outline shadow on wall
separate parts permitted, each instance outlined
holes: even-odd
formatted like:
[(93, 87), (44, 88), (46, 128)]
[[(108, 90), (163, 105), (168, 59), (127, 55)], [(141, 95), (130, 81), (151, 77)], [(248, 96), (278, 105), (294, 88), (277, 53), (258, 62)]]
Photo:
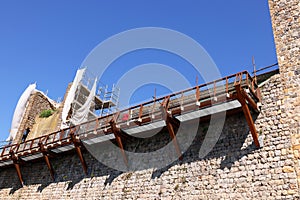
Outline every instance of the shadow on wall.
[[(220, 162), (218, 165), (219, 169), (229, 168), (230, 169), (234, 163), (257, 149), (254, 144), (246, 121), (242, 112), (231, 116), (227, 117), (220, 137), (217, 143), (209, 154), (205, 158), (201, 159), (199, 157), (199, 152), (208, 127), (209, 123), (205, 122), (200, 122), (197, 134), (189, 148), (183, 155), (183, 160), (178, 160), (161, 169), (153, 171), (152, 175), (152, 179), (158, 178), (172, 167), (176, 165), (181, 165), (187, 163), (191, 163), (199, 161), (204, 163), (199, 170), (209, 170), (209, 161), (217, 158)], [(26, 185), (31, 185), (40, 184), (37, 192), (41, 192), (51, 184), (62, 182), (66, 183), (65, 190), (72, 190), (75, 185), (85, 179), (90, 179), (94, 177), (102, 177), (106, 176), (103, 186), (109, 185), (118, 177), (124, 173), (113, 169), (112, 169), (99, 162), (94, 158), (88, 152), (84, 152), (84, 157), (88, 167), (88, 174), (85, 175), (78, 157), (73, 151), (72, 152), (49, 159), (55, 171), (55, 180), (53, 181), (44, 160), (41, 160), (29, 163), (29, 162), (21, 166), (22, 175)], [(21, 188), (15, 169), (12, 166), (5, 169), (1, 169), (0, 174), (0, 189), (7, 188), (12, 188), (10, 194), (14, 193)], [(163, 141), (172, 142), (168, 133), (163, 130), (155, 136), (154, 135), (150, 140), (159, 146), (161, 146)], [(125, 147), (129, 152), (131, 148), (136, 152), (141, 152), (147, 143), (147, 139), (141, 143), (133, 145), (129, 142), (125, 144)], [(105, 152), (105, 145), (99, 146), (99, 151)], [(255, 121), (257, 116), (253, 116)], [(158, 148), (154, 146), (153, 149)], [(250, 137), (247, 141), (246, 139)]]
[[(189, 148), (183, 155), (183, 160), (181, 161), (178, 160), (167, 166), (161, 169), (155, 170), (152, 175), (152, 178), (159, 178), (163, 173), (167, 171), (172, 167), (176, 165), (181, 165), (187, 163), (191, 163), (197, 161), (202, 161), (206, 164), (201, 167), (207, 168), (198, 170), (209, 170), (209, 162), (206, 162), (220, 157), (221, 161), (219, 165), (219, 169), (223, 169), (227, 168), (230, 169), (235, 162), (240, 160), (244, 156), (245, 156), (258, 149), (255, 145), (253, 141), (246, 121), (242, 112), (234, 116), (227, 117), (223, 128), (222, 133), (218, 141), (212, 150), (202, 159), (199, 158), (199, 153), (205, 134), (207, 130), (208, 123), (201, 125), (201, 121), (199, 126), (198, 132), (192, 144)], [(256, 121), (257, 115), (254, 115), (252, 120)], [(248, 143), (246, 140), (250, 135), (251, 139)]]

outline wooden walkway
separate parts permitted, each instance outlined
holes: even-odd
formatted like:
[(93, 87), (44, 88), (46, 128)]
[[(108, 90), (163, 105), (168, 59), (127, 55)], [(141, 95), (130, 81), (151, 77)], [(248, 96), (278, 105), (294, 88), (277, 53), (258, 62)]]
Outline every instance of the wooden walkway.
[(103, 142), (109, 140), (115, 140), (120, 148), (125, 164), (128, 165), (126, 153), (123, 147), (123, 143), (126, 139), (124, 135), (134, 135), (144, 133), (150, 130), (160, 129), (166, 127), (171, 137), (179, 159), (183, 158), (178, 144), (174, 130), (178, 127), (180, 123), (209, 116), (216, 113), (241, 109), (244, 114), (250, 129), (255, 145), (259, 147), (258, 137), (250, 111), (250, 109), (259, 113), (260, 91), (254, 80), (246, 70), (239, 73), (229, 76), (204, 84), (200, 85), (159, 98), (155, 98), (151, 101), (125, 109), (109, 115), (100, 117), (82, 124), (62, 130), (18, 144), (13, 144), (0, 148), (0, 168), (7, 166), (14, 165), (21, 184), (24, 184), (20, 167), (23, 162), (28, 162), (38, 159), (44, 159), (52, 177), (54, 180), (54, 171), (50, 162), (49, 157), (75, 149), (76, 152), (81, 162), (84, 172), (87, 173), (87, 166), (84, 160), (82, 152), (84, 144), (89, 145)]

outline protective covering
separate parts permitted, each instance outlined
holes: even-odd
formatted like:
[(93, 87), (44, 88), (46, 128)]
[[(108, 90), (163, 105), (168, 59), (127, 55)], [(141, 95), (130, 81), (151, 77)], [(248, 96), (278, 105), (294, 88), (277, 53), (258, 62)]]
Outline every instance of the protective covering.
[(71, 87), (66, 98), (63, 109), (62, 114), (62, 123), (61, 127), (62, 129), (68, 127), (67, 123), (67, 119), (69, 111), (70, 111), (71, 105), (75, 97), (76, 90), (84, 74), (86, 69), (85, 68), (77, 70), (77, 72)]
[(11, 141), (15, 138), (21, 122), (26, 109), (25, 110), (28, 101), (30, 97), (30, 95), (34, 92), (36, 87), (36, 83), (32, 84), (30, 84), (23, 93), (20, 98), (15, 109), (11, 125), (10, 135), (9, 136), (6, 140), (7, 141)]
[(87, 121), (87, 117), (90, 111), (90, 108), (93, 101), (95, 97), (96, 93), (97, 79), (95, 79), (93, 86), (87, 99), (86, 100), (86, 101), (82, 107), (77, 110), (74, 110), (74, 114), (70, 120), (72, 124), (77, 125), (86, 121)]

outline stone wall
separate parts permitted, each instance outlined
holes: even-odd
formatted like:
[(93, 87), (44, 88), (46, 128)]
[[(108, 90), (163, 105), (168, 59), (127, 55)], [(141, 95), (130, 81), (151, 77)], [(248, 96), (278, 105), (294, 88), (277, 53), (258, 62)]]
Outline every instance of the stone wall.
[(19, 143), (22, 139), (24, 131), (28, 128), (31, 129), (35, 123), (35, 119), (41, 112), (41, 111), (49, 109), (53, 109), (55, 108), (54, 105), (51, 104), (45, 95), (37, 91), (30, 96), (30, 97), (27, 103), (26, 109), (19, 127), (18, 131), (14, 140), (15, 143)]
[[(56, 175), (55, 181), (51, 180), (50, 174), (44, 161), (42, 160), (35, 163), (27, 163), (21, 166), (23, 177), (27, 184), (21, 188), (14, 167), (1, 170), (0, 175), (0, 199), (7, 199), (292, 199), (299, 198), (297, 176), (294, 167), (294, 158), (288, 124), (283, 123), (281, 119), (285, 117), (285, 107), (281, 102), (283, 98), (283, 90), (280, 75), (276, 74), (262, 88), (263, 99), (261, 112), (258, 116), (253, 114), (258, 131), (264, 142), (264, 146), (258, 150), (255, 146), (245, 119), (242, 112), (227, 117), (221, 136), (212, 151), (203, 159), (199, 159), (199, 151), (208, 126), (207, 122), (200, 122), (198, 133), (189, 149), (185, 153), (182, 161), (176, 161), (164, 168), (159, 170), (151, 168), (146, 168), (142, 170), (124, 173), (115, 170), (105, 166), (93, 158), (89, 153), (85, 151), (84, 156), (88, 166), (88, 175), (84, 175), (79, 159), (74, 152), (51, 159)], [(138, 151), (159, 146), (168, 139), (168, 134), (163, 132), (149, 145), (141, 143)], [(99, 152), (107, 152), (108, 148), (104, 143), (99, 148)], [(126, 144), (126, 149), (131, 149), (131, 145)], [(108, 154), (107, 159), (112, 159)]]
[(299, 0), (269, 0), (269, 5), (272, 21), (273, 30), (279, 66), (280, 68), (281, 80), (283, 84), (283, 98), (278, 102), (284, 106), (284, 111), (285, 115), (280, 119), (283, 124), (288, 124), (288, 128), (286, 130), (291, 138), (293, 151), (294, 151), (294, 163), (295, 169), (298, 175), (298, 184), (300, 184), (300, 151), (299, 153), (300, 145), (300, 4)]
[[(273, 76), (262, 88), (263, 103), (261, 113), (256, 117), (255, 124), (260, 135), (263, 139), (264, 145), (259, 150), (254, 146), (246, 121), (241, 113), (227, 117), (220, 139), (212, 151), (203, 159), (199, 159), (198, 154), (207, 125), (201, 122), (198, 134), (193, 143), (184, 156), (183, 161), (175, 161), (168, 166), (160, 170), (149, 168), (137, 171), (124, 173), (117, 171), (105, 166), (94, 159), (89, 153), (85, 151), (84, 156), (88, 166), (88, 176), (84, 174), (78, 158), (74, 152), (51, 159), (56, 175), (55, 181), (52, 181), (46, 165), (42, 160), (35, 163), (27, 163), (20, 167), (27, 185), (21, 188), (14, 168), (0, 169), (0, 199), (7, 199), (299, 199), (299, 181), (300, 173), (299, 169), (300, 129), (299, 119), (300, 107), (300, 69), (299, 65), (300, 59), (300, 53), (299, 49), (300, 43), (300, 20), (299, 16), (300, 4), (298, 0), (269, 0), (269, 4), (280, 71), (280, 75)], [(165, 134), (161, 134), (161, 138), (151, 143), (154, 147), (167, 139)], [(99, 150), (105, 152), (107, 147), (103, 145)]]

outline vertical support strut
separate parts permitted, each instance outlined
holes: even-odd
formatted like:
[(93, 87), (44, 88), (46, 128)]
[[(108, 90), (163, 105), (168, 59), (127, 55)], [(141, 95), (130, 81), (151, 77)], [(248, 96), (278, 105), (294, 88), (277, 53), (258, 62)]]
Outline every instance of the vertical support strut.
[(198, 75), (196, 78), (196, 95), (195, 93), (196, 99), (196, 105), (200, 106), (200, 89), (198, 83)]
[(113, 119), (109, 122), (113, 133), (116, 139), (116, 141), (121, 151), (121, 153), (123, 157), (124, 162), (127, 167), (129, 166), (128, 163), (128, 159), (125, 151), (124, 148), (121, 137), (121, 132), (120, 128), (117, 127), (116, 123), (114, 118), (111, 118)]
[(80, 140), (77, 139), (73, 131), (71, 131), (70, 134), (71, 140), (73, 143), (77, 154), (79, 158), (82, 165), (83, 169), (85, 173), (86, 175), (87, 173), (87, 166), (85, 161), (80, 147), (81, 147), (81, 143)]
[(249, 127), (255, 144), (258, 147), (260, 147), (259, 140), (258, 141), (258, 136), (252, 117), (249, 108), (243, 95), (242, 89), (240, 84), (236, 84), (235, 87), (237, 93), (237, 97), (242, 106), (242, 109)]
[(10, 150), (10, 156), (13, 161), (13, 163), (15, 167), (19, 180), (22, 186), (24, 186), (24, 182), (22, 176), (19, 163), (20, 163), (20, 158), (18, 158), (15, 154), (13, 150)]
[(180, 147), (179, 146), (175, 133), (174, 128), (174, 126), (179, 126), (179, 122), (176, 122), (174, 118), (173, 119), (172, 114), (169, 113), (168, 110), (170, 100), (170, 96), (166, 97), (163, 102), (161, 107), (163, 119), (164, 119), (167, 127), (167, 129), (169, 133), (171, 138), (177, 154), (179, 159), (180, 160), (184, 159), (183, 158)]
[(143, 108), (143, 104), (140, 105), (139, 113), (138, 122), (140, 122), (141, 124), (142, 120)]
[(42, 153), (46, 163), (49, 171), (50, 171), (50, 174), (53, 180), (55, 180), (54, 174), (54, 170), (51, 164), (48, 156), (48, 152), (46, 148), (42, 143), (41, 140), (38, 145), (39, 145), (40, 149), (40, 150)]

